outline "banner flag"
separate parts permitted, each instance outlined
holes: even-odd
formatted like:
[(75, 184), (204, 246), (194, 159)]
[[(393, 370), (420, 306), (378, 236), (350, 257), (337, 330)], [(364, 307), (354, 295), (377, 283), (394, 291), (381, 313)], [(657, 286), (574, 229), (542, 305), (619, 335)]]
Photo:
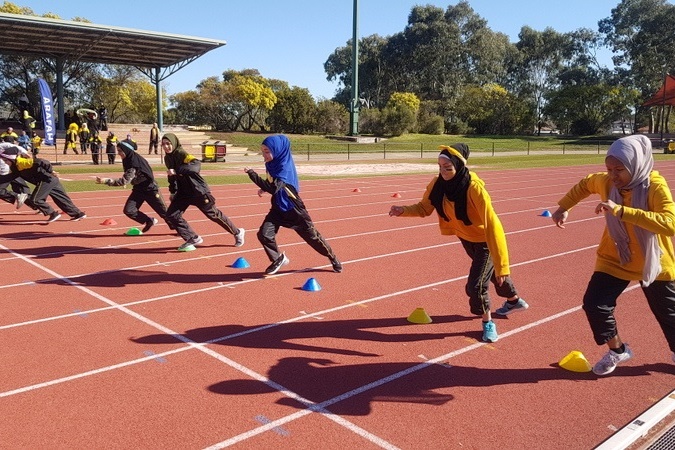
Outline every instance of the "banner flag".
[(42, 78), (38, 78), (38, 82), (40, 91), (42, 110), (42, 117), (44, 125), (44, 134), (45, 134), (43, 142), (46, 145), (51, 146), (55, 146), (55, 135), (56, 133), (54, 117), (53, 102), (51, 91), (46, 81)]

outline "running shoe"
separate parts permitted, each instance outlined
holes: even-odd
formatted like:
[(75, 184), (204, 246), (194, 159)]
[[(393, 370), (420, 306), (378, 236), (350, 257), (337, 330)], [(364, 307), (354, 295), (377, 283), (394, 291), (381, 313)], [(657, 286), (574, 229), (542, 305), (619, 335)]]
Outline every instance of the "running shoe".
[(597, 375), (607, 375), (613, 372), (619, 364), (628, 361), (633, 357), (633, 353), (628, 344), (625, 344), (625, 351), (620, 354), (610, 350), (597, 362), (593, 368), (593, 373)]
[(268, 275), (272, 275), (278, 272), (281, 267), (288, 264), (290, 262), (289, 258), (286, 257), (285, 253), (283, 253), (264, 271)]
[(515, 304), (512, 304), (507, 301), (504, 303), (502, 307), (497, 309), (495, 313), (499, 315), (506, 316), (512, 313), (516, 312), (523, 311), (529, 308), (529, 305), (520, 297)]
[(482, 341), (494, 343), (498, 340), (498, 336), (496, 326), (493, 321), (483, 322), (483, 332)]
[(245, 229), (240, 227), (238, 232), (235, 236), (235, 247), (240, 247), (244, 245), (245, 241)]

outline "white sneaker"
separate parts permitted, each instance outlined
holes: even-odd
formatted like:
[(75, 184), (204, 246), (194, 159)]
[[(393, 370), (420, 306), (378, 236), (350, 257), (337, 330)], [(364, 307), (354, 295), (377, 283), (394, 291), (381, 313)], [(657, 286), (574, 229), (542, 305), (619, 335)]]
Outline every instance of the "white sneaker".
[(17, 210), (23, 206), (25, 202), (28, 197), (28, 194), (24, 193), (18, 193), (16, 197), (16, 208)]
[(239, 228), (239, 232), (235, 235), (235, 247), (240, 247), (244, 245), (245, 241), (245, 229), (241, 228)]
[(615, 351), (610, 350), (603, 356), (601, 360), (597, 362), (593, 368), (593, 373), (597, 375), (607, 375), (613, 372), (619, 364), (629, 360), (633, 357), (633, 353), (628, 344), (624, 343), (625, 347), (625, 351), (620, 354), (613, 352)]

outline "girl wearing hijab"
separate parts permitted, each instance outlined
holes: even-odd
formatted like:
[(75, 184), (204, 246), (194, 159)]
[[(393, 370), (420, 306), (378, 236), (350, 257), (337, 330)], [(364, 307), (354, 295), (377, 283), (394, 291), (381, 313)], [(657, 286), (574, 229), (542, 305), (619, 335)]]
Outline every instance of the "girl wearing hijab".
[(121, 157), (124, 172), (121, 178), (115, 179), (96, 177), (96, 183), (111, 186), (121, 186), (132, 185), (132, 190), (125, 204), (123, 211), (126, 216), (140, 224), (144, 225), (142, 232), (147, 232), (159, 222), (156, 218), (148, 216), (139, 210), (145, 201), (163, 220), (166, 216), (167, 208), (154, 177), (152, 169), (146, 159), (137, 154), (131, 142), (125, 140), (117, 142), (117, 153)]
[(563, 228), (570, 209), (591, 194), (598, 194), (601, 200), (595, 209), (596, 214), (603, 213), (607, 222), (597, 252), (595, 268), (583, 298), (583, 307), (597, 345), (607, 344), (608, 351), (592, 369), (596, 375), (607, 375), (614, 371), (617, 365), (632, 358), (634, 352), (620, 339), (614, 313), (618, 297), (631, 281), (640, 281), (644, 295), (665, 336), (675, 362), (675, 255), (671, 239), (675, 232), (675, 206), (667, 182), (657, 171), (653, 171), (652, 142), (644, 135), (634, 135), (616, 140), (609, 148), (605, 160), (607, 172), (590, 174), (573, 187), (558, 203), (559, 207), (552, 215), (552, 219), (559, 228)]
[(216, 200), (211, 194), (209, 185), (200, 174), (201, 162), (183, 149), (176, 135), (172, 133), (167, 133), (162, 137), (161, 146), (165, 153), (164, 161), (167, 168), (167, 172), (171, 201), (167, 211), (166, 220), (167, 224), (179, 234), (185, 241), (177, 250), (182, 251), (190, 251), (195, 250), (195, 246), (202, 243), (203, 239), (198, 235), (194, 231), (183, 217), (184, 212), (191, 205), (198, 207), (209, 219), (219, 225), (228, 232), (235, 236), (235, 247), (244, 245), (245, 229), (236, 227), (233, 222), (216, 207)]
[(483, 341), (495, 342), (499, 339), (496, 327), (491, 317), (491, 305), (488, 293), (489, 281), (494, 285), (498, 296), (505, 298), (507, 302), (494, 312), (502, 316), (527, 309), (529, 305), (519, 297), (510, 277), (509, 258), (505, 234), (501, 222), (493, 208), (489, 194), (485, 188), (485, 183), (474, 173), (469, 171), (466, 165), (470, 151), (467, 145), (459, 143), (451, 146), (442, 146), (438, 159), (439, 173), (428, 185), (420, 203), (408, 206), (391, 206), (389, 216), (413, 216), (426, 217), (437, 211), (441, 235), (456, 235), (472, 261), (465, 289), (469, 299), (470, 310), (472, 314), (482, 316)]
[(18, 147), (4, 148), (0, 156), (10, 168), (8, 175), (0, 175), (0, 185), (21, 178), (25, 181), (35, 186), (26, 203), (36, 208), (39, 212), (48, 217), (47, 222), (51, 223), (61, 218), (61, 214), (53, 208), (45, 200), (49, 196), (61, 210), (70, 216), (74, 222), (86, 218), (86, 214), (76, 206), (66, 192), (58, 177), (54, 173), (51, 163), (47, 160), (39, 158), (34, 158)]
[(316, 251), (330, 260), (334, 272), (342, 272), (342, 265), (330, 246), (315, 227), (303, 202), (299, 195), (299, 183), (288, 137), (280, 134), (267, 137), (262, 143), (261, 149), (269, 179), (262, 179), (252, 168), (243, 169), (260, 189), (257, 194), (262, 197), (263, 191), (271, 194), (271, 208), (258, 231), (257, 236), (272, 264), (264, 272), (269, 275), (277, 273), (281, 267), (289, 263), (289, 259), (284, 253), (280, 253), (276, 240), (276, 235), (281, 226), (292, 229), (301, 237)]

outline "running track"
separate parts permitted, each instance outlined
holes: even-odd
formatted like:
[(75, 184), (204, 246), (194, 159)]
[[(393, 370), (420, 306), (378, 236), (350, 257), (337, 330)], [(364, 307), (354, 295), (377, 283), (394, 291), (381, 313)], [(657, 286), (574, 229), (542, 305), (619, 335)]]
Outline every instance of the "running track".
[[(506, 230), (515, 285), (532, 308), (506, 318), (495, 318), (501, 339), (495, 344), (481, 343), (480, 319), (470, 316), (464, 286), (469, 261), (456, 239), (440, 236), (435, 218), (389, 218), (390, 205), (417, 203), (433, 173), (304, 181), (301, 193), (317, 226), (343, 260), (344, 273), (332, 273), (329, 263), (290, 231), (282, 228), (278, 240), (292, 262), (273, 277), (262, 275), (268, 262), (254, 235), (269, 207), (269, 197), (258, 198), (254, 184), (212, 187), (220, 208), (248, 232), (245, 247), (234, 248), (233, 238), (192, 208), (185, 215), (205, 241), (195, 252), (175, 252), (181, 241), (162, 224), (141, 237), (123, 234), (134, 224), (120, 213), (128, 192), (120, 189), (72, 194), (75, 203), (89, 215), (81, 222), (60, 221), (47, 225), (27, 208), (15, 212), (12, 205), (0, 204), (0, 244), (3, 273), (0, 288), (2, 358), (0, 368), (0, 448), (88, 449), (93, 448), (306, 448), (589, 449), (599, 444), (673, 390), (675, 369), (666, 344), (639, 289), (632, 285), (621, 297), (617, 314), (622, 334), (637, 356), (607, 378), (560, 369), (556, 363), (571, 350), (580, 350), (594, 363), (605, 351), (593, 342), (580, 304), (604, 221), (593, 213), (598, 198), (589, 199), (574, 210), (564, 231), (538, 214), (555, 208), (556, 201), (582, 177), (601, 166), (576, 167), (481, 172)], [(434, 319), (427, 325), (409, 324), (406, 317), (420, 306)], [(675, 162), (659, 161), (657, 167), (675, 186)], [(309, 278), (315, 278), (322, 289), (311, 293), (300, 289)], [(245, 270), (231, 266), (239, 256), (251, 263)], [(116, 219), (117, 226), (100, 225), (107, 218)]]

